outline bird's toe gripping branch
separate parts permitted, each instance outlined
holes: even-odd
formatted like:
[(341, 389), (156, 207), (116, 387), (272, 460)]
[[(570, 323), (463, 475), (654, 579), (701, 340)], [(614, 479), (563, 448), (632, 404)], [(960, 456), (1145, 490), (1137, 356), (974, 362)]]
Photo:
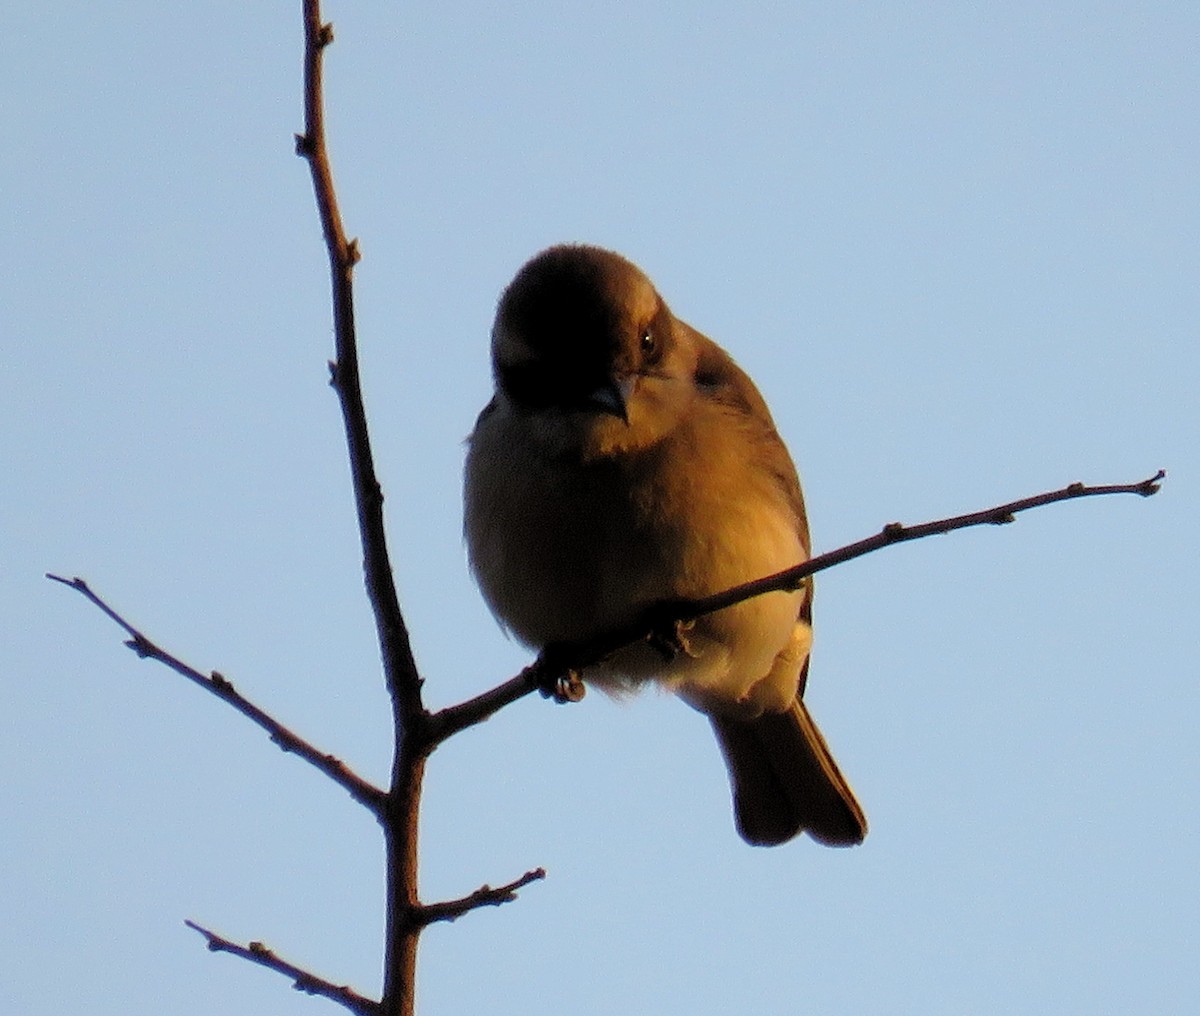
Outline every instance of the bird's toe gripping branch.
[(671, 605), (666, 605), (661, 610), (646, 638), (646, 642), (654, 649), (669, 663), (681, 656), (696, 658), (698, 654), (692, 647), (687, 635), (695, 625), (695, 620), (681, 620)]
[(586, 691), (578, 665), (573, 663), (572, 658), (577, 654), (568, 652), (565, 648), (551, 645), (545, 648), (534, 663), (525, 669), (524, 677), (544, 698), (548, 698), (560, 704), (579, 702), (585, 697)]

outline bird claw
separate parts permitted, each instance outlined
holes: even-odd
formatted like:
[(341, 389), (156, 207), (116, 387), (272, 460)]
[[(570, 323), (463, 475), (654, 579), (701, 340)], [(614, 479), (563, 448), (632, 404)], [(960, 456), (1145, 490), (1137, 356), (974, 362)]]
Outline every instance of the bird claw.
[(560, 705), (564, 705), (569, 702), (581, 702), (588, 690), (583, 685), (583, 680), (578, 671), (569, 671), (539, 683), (538, 688), (542, 698), (551, 698)]
[(554, 688), (550, 696), (560, 705), (564, 705), (569, 702), (582, 702), (588, 691), (578, 671), (568, 671), (554, 682)]
[(555, 677), (551, 680), (539, 685), (539, 691), (543, 697), (552, 699), (559, 704), (563, 704), (579, 702), (585, 697), (586, 689), (578, 671), (571, 670)]
[(682, 655), (697, 659), (699, 654), (693, 650), (686, 634), (695, 626), (695, 621), (682, 621), (675, 618), (655, 625), (647, 637), (648, 644), (662, 655), (666, 662), (671, 662)]
[(527, 677), (533, 684), (541, 695), (560, 704), (579, 702), (585, 697), (586, 691), (580, 672), (576, 669), (563, 667), (555, 664), (553, 650), (547, 649), (527, 671)]

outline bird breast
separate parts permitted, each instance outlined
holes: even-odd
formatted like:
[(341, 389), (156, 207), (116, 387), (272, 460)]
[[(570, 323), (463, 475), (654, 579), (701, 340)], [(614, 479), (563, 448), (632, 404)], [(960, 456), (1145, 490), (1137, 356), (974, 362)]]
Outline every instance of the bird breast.
[[(771, 470), (748, 459), (741, 418), (724, 406), (707, 405), (651, 448), (583, 463), (568, 456), (548, 456), (522, 417), (500, 403), (482, 417), (469, 445), (466, 475), (466, 535), (473, 570), (494, 613), (519, 639), (535, 648), (587, 638), (627, 623), (648, 606), (662, 600), (703, 596), (801, 563), (806, 554), (794, 509)], [(669, 662), (647, 645), (629, 648), (584, 676), (614, 688), (656, 677), (691, 700), (712, 696), (738, 700), (770, 672), (778, 655), (794, 644), (801, 594), (776, 591), (700, 619), (687, 634), (689, 651)], [(723, 419), (705, 421), (702, 413), (722, 413)]]

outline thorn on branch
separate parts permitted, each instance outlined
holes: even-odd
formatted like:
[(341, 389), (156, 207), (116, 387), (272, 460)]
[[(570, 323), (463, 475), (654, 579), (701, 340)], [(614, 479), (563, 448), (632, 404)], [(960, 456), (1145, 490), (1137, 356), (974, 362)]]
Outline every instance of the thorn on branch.
[(316, 41), (317, 47), (324, 48), (330, 45), (334, 40), (334, 31), (332, 22), (328, 22), (321, 25), (317, 35)]
[(295, 144), (295, 152), (297, 156), (304, 158), (309, 158), (314, 154), (315, 148), (310, 137), (307, 134), (299, 133), (294, 134)]
[(48, 579), (78, 590), (86, 594), (90, 591), (85, 580), (79, 577), (74, 577), (70, 579), (51, 573), (45, 573), (45, 577)]
[(155, 657), (159, 656), (159, 650), (147, 639), (138, 632), (134, 637), (124, 642), (124, 644), (133, 651), (139, 658), (143, 659)]
[(351, 267), (357, 264), (361, 259), (361, 254), (359, 246), (359, 242), (357, 238), (353, 238), (347, 242), (345, 254), (346, 267)]

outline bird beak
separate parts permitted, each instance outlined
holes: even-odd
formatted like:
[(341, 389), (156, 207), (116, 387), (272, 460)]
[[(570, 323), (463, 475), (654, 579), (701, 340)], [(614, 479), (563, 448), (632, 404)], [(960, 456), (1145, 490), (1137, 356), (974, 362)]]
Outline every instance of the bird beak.
[(610, 379), (587, 395), (586, 404), (597, 411), (615, 416), (628, 424), (627, 404), (636, 384), (636, 374)]

